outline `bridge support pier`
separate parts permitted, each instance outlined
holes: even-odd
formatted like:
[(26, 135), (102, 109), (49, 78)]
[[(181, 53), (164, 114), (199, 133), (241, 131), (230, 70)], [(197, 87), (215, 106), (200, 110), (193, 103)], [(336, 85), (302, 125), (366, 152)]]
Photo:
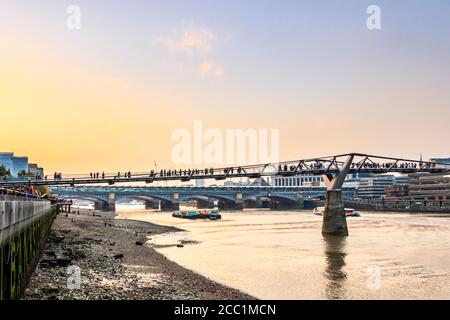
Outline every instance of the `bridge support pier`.
[(327, 194), (323, 219), (322, 230), (322, 235), (327, 235), (348, 236), (348, 229), (346, 219), (344, 212), (344, 206), (342, 200), (342, 190), (328, 190)]
[(106, 208), (108, 212), (115, 212), (116, 197), (115, 193), (109, 193), (107, 208)]
[(179, 193), (173, 193), (172, 197), (171, 210), (176, 211), (178, 211), (180, 208), (180, 197)]
[(328, 175), (324, 175), (323, 179), (327, 187), (327, 194), (325, 202), (325, 207), (323, 216), (322, 233), (325, 236), (329, 235), (346, 237), (348, 234), (348, 230), (342, 197), (342, 187), (354, 157), (354, 155), (350, 155), (338, 172), (335, 176)]

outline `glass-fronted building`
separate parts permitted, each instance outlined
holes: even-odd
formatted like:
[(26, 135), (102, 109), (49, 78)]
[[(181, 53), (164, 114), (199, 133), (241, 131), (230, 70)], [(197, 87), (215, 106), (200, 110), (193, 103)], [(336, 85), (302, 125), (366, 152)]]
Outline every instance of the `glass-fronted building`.
[(1, 152), (0, 155), (0, 166), (2, 166), (10, 170), (12, 177), (16, 177), (22, 172), (28, 173), (28, 157), (20, 157), (14, 156), (14, 153), (10, 152)]
[(19, 176), (19, 174), (24, 173), (28, 173), (28, 157), (13, 157), (13, 169), (11, 170), (12, 176)]
[(2, 166), (6, 169), (8, 169), (12, 172), (11, 167), (12, 169), (14, 165), (13, 160), (13, 153), (7, 152), (1, 152), (0, 155), (0, 166)]

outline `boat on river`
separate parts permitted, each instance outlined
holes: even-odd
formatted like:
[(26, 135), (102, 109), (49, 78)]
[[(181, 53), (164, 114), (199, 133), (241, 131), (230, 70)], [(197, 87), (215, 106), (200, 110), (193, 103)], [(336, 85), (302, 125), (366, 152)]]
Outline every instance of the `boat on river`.
[(191, 219), (203, 219), (216, 220), (221, 219), (221, 215), (220, 215), (218, 210), (214, 209), (208, 209), (202, 210), (194, 209), (191, 209), (187, 210), (180, 210), (173, 212), (172, 216), (176, 218)]
[[(351, 208), (344, 208), (344, 214), (348, 217), (360, 217), (361, 215), (359, 212)], [(313, 213), (316, 215), (323, 216), (325, 209), (325, 207), (317, 207), (313, 209)]]

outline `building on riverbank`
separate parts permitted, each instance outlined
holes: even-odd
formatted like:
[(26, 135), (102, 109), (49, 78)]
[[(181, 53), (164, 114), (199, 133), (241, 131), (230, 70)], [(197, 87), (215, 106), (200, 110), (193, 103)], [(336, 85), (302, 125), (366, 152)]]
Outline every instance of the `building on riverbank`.
[(418, 173), (410, 175), (409, 192), (409, 196), (412, 201), (416, 202), (420, 202), (427, 206), (431, 205), (435, 205), (440, 207), (444, 205), (450, 206), (450, 174), (434, 174)]
[(13, 152), (0, 152), (0, 166), (2, 166), (6, 169), (10, 171), (12, 177), (18, 177), (21, 173), (36, 175), (38, 174), (43, 175), (44, 169), (36, 164), (29, 164), (29, 158), (26, 156), (15, 156)]
[[(270, 179), (270, 186), (283, 187), (302, 187), (300, 186), (309, 187), (325, 187), (325, 184), (321, 176), (313, 175), (297, 175), (290, 177), (276, 176)], [(370, 177), (373, 175), (366, 173), (357, 173), (353, 174), (349, 174), (347, 175), (344, 183), (344, 187), (349, 188), (353, 188), (357, 189), (359, 186), (360, 180), (364, 178)]]
[(19, 157), (14, 155), (14, 153), (10, 152), (1, 152), (0, 155), (0, 166), (2, 166), (9, 170), (10, 170), (12, 177), (16, 177), (20, 174), (19, 173), (23, 171), (28, 172), (28, 157)]
[(385, 197), (391, 193), (403, 193), (407, 192), (409, 181), (409, 177), (407, 176), (381, 175), (383, 176), (374, 176), (368, 177), (361, 179), (359, 184), (358, 191), (358, 197), (364, 199), (380, 199)]
[(43, 176), (44, 174), (44, 170), (43, 168), (38, 166), (38, 164), (34, 163), (30, 163), (28, 166), (28, 173), (30, 173), (32, 175), (39, 175)]

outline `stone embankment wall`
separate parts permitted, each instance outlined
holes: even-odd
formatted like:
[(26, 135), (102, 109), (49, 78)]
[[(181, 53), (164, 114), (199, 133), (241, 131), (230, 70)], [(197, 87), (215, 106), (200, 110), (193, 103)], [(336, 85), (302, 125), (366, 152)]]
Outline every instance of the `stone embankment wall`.
[(46, 240), (50, 228), (56, 214), (56, 209), (49, 201), (30, 198), (0, 195), (0, 300), (17, 299), (21, 296), (30, 274), (34, 269)]

